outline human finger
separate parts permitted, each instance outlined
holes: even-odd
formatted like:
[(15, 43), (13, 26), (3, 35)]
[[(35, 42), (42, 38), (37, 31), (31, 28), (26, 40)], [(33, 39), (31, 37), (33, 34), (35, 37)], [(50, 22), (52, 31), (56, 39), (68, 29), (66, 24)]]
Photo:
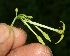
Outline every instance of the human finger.
[(26, 43), (27, 35), (25, 31), (19, 28), (13, 27), (12, 28), (14, 32), (15, 40), (14, 38), (14, 43), (12, 49), (14, 49), (19, 47), (25, 44)]
[(33, 43), (31, 44), (25, 45), (16, 49), (12, 50), (7, 56), (53, 56), (51, 51), (49, 47), (38, 43)]
[(13, 31), (8, 25), (4, 23), (0, 23), (0, 56), (5, 56), (10, 50), (13, 44), (14, 40), (14, 35)]

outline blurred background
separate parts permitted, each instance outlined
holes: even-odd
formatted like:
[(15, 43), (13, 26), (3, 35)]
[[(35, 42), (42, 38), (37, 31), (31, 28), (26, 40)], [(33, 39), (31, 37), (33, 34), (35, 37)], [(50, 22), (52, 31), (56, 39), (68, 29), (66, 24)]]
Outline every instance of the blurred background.
[[(42, 28), (41, 29), (47, 33), (47, 35), (48, 33), (50, 37), (52, 41), (53, 42), (50, 42), (43, 37), (42, 35), (33, 25), (29, 24), (32, 28), (38, 35), (42, 37), (47, 46), (49, 46), (51, 49), (53, 53), (53, 56), (70, 56), (70, 43), (69, 45), (70, 41), (70, 25), (69, 27), (70, 23), (70, 0), (0, 0), (0, 23), (5, 23), (9, 25), (10, 25), (16, 15), (15, 14), (15, 8), (18, 8), (19, 10), (18, 14), (24, 14), (28, 15), (33, 16), (33, 19), (31, 19), (32, 21), (40, 23), (56, 29), (60, 29), (59, 28), (59, 27), (61, 27), (60, 30), (61, 28), (62, 30), (62, 23), (59, 22), (62, 21), (65, 23), (66, 27), (65, 34), (63, 35), (65, 35), (63, 40), (59, 43), (57, 44), (53, 44), (56, 42), (60, 39), (60, 35), (58, 33)], [(26, 32), (28, 37), (27, 38), (27, 44), (31, 43), (35, 43), (38, 42), (38, 41), (35, 35), (19, 20), (16, 20), (16, 21), (14, 25), (16, 27), (18, 27), (24, 29)]]

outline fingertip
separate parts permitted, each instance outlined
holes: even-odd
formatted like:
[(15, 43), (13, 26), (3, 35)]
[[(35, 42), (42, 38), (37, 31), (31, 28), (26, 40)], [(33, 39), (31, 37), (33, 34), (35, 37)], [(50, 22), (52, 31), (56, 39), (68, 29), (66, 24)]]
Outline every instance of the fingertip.
[(18, 48), (19, 47), (25, 44), (26, 43), (27, 35), (25, 31), (21, 29), (14, 27), (12, 27), (12, 28), (14, 32), (15, 38), (14, 43), (12, 49)]
[(14, 41), (14, 36), (13, 31), (7, 24), (3, 23), (1, 23), (0, 26), (0, 38), (1, 42), (0, 47), (0, 56), (4, 56), (8, 53), (12, 46)]
[(29, 44), (19, 48), (12, 50), (8, 56), (53, 56), (51, 50), (48, 46), (45, 46), (41, 44), (37, 43), (31, 43), (33, 44)]

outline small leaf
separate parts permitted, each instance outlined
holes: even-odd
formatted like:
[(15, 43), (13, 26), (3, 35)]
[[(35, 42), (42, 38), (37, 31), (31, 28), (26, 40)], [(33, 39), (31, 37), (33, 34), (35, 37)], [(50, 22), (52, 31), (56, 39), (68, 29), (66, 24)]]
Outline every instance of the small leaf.
[(47, 34), (40, 29), (39, 27), (35, 26), (43, 35), (45, 38), (51, 42), (50, 38), (49, 38), (48, 34)]
[(48, 35), (49, 34), (47, 34), (44, 32), (42, 32), (43, 36), (49, 41), (51, 42), (51, 40)]
[(39, 42), (43, 44), (44, 45), (46, 44), (44, 42), (40, 36), (36, 36)]
[(18, 8), (17, 9), (16, 7), (15, 12), (18, 12)]
[(26, 16), (30, 19), (34, 17), (31, 16)]

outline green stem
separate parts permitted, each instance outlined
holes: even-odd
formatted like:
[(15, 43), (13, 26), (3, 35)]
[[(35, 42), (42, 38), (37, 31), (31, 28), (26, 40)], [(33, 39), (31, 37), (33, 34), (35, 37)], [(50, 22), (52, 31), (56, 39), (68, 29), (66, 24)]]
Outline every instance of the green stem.
[(34, 25), (45, 28), (52, 30), (56, 32), (60, 31), (57, 29), (52, 28), (41, 24), (34, 22), (33, 22), (30, 20), (27, 21), (27, 22)]
[(32, 29), (25, 21), (26, 20), (21, 19), (21, 21), (33, 32), (37, 37), (37, 35)]
[(43, 44), (44, 46), (45, 44), (41, 37), (36, 34), (32, 29), (25, 21), (26, 20), (21, 19), (22, 22), (32, 31), (37, 38), (39, 42)]
[(11, 26), (13, 26), (17, 18), (17, 16), (16, 16), (11, 24)]

